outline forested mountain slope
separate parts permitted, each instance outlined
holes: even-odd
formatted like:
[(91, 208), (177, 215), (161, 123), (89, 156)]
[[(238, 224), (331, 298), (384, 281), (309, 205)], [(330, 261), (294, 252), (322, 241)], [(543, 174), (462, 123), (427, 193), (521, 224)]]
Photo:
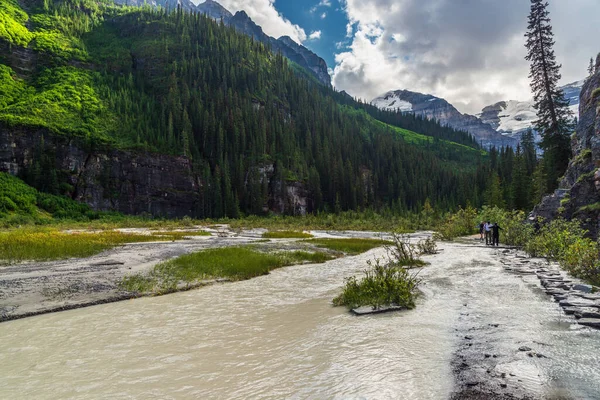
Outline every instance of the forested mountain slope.
[[(0, 5), (0, 165), (3, 171), (19, 175), (35, 188), (85, 201), (97, 209), (113, 209), (130, 213), (146, 212), (171, 216), (217, 217), (269, 211), (296, 213), (326, 210), (390, 207), (400, 210), (419, 209), (427, 199), (440, 208), (480, 203), (488, 172), (483, 155), (469, 135), (418, 118), (382, 112), (351, 99), (306, 77), (301, 68), (236, 30), (197, 13), (116, 6), (109, 2), (87, 0), (29, 1), (4, 0)], [(423, 128), (421, 135), (403, 128)]]

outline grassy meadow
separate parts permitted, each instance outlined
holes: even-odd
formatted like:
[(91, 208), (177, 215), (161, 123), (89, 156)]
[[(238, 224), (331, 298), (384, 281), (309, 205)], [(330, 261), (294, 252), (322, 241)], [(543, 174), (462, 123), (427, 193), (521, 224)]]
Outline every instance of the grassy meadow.
[(290, 252), (279, 251), (271, 253), (267, 253), (248, 247), (231, 247), (227, 248), (210, 249), (182, 256), (159, 264), (148, 274), (138, 274), (125, 277), (119, 286), (124, 290), (141, 293), (166, 293), (174, 291), (181, 285), (192, 285), (201, 281), (221, 278), (235, 281), (250, 279), (254, 277), (268, 274), (271, 270), (291, 265), (305, 263), (323, 263), (335, 257), (321, 252), (296, 251)]
[(29, 227), (0, 232), (0, 262), (9, 263), (24, 261), (45, 261), (63, 259), (75, 257), (81, 258), (88, 257), (118, 246), (129, 243), (182, 240), (189, 236), (199, 236), (206, 235), (206, 232), (152, 232), (148, 234), (125, 233), (117, 231), (79, 232), (70, 233), (51, 228), (33, 228)]

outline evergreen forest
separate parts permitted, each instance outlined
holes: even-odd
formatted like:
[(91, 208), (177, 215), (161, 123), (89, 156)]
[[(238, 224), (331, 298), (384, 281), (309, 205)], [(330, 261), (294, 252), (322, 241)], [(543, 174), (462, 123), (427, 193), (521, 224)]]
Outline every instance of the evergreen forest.
[[(320, 84), (297, 65), (249, 37), (204, 15), (160, 8), (116, 6), (109, 1), (87, 0), (3, 0), (0, 5), (0, 129), (43, 129), (49, 136), (63, 136), (81, 142), (91, 149), (112, 148), (190, 158), (201, 185), (195, 217), (233, 217), (265, 214), (274, 198), (286, 198), (288, 185), (301, 185), (309, 198), (308, 212), (338, 212), (347, 210), (386, 209), (401, 213), (421, 211), (426, 204), (441, 212), (486, 204), (523, 209), (530, 208), (541, 195), (533, 183), (537, 163), (534, 139), (526, 137), (519, 149), (481, 149), (468, 133), (442, 126), (432, 121), (404, 113), (383, 111)], [(31, 186), (54, 195), (72, 196), (72, 189), (61, 171), (54, 171), (53, 158), (40, 142), (34, 163), (21, 177)]]

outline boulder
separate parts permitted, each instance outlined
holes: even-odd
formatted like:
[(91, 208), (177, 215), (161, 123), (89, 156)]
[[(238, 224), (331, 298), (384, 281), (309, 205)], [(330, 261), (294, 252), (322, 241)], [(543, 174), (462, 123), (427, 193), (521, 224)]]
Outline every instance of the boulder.
[(572, 290), (578, 291), (586, 293), (592, 293), (593, 289), (593, 287), (592, 285), (582, 284), (577, 284), (572, 287)]
[(587, 300), (579, 298), (575, 299), (571, 297), (566, 299), (559, 302), (559, 305), (564, 308), (565, 307), (598, 307), (595, 305), (597, 304), (592, 301)]
[(589, 308), (578, 308), (574, 313), (575, 317), (577, 318), (581, 318), (585, 319), (589, 318), (596, 319), (600, 319), (600, 310), (599, 310), (595, 308), (591, 308), (587, 307)]
[(600, 319), (590, 318), (584, 318), (577, 321), (580, 325), (586, 326), (598, 329), (600, 329)]

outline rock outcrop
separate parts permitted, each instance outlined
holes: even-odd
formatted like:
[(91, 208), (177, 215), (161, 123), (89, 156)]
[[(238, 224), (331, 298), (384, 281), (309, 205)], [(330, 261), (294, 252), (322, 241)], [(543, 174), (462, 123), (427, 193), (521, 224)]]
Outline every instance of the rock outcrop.
[(52, 156), (57, 171), (67, 178), (68, 183), (73, 189), (71, 195), (74, 199), (89, 204), (93, 209), (107, 211), (117, 211), (128, 214), (145, 214), (172, 218), (197, 215), (195, 208), (199, 198), (199, 181), (193, 172), (191, 163), (187, 158), (141, 152), (131, 152), (105, 148), (94, 149), (79, 140), (51, 134), (44, 130), (20, 128), (8, 128), (0, 125), (0, 171), (20, 175), (34, 164), (36, 155), (42, 142), (45, 154)]
[[(176, 218), (187, 216), (199, 218), (204, 217), (200, 208), (203, 182), (193, 168), (193, 164), (188, 158), (140, 151), (126, 151), (104, 146), (86, 144), (82, 139), (53, 134), (44, 129), (17, 128), (0, 125), (0, 171), (19, 176), (29, 170), (39, 158), (41, 151), (52, 159), (55, 168), (62, 177), (61, 181), (70, 187), (69, 195), (74, 199), (86, 203), (96, 210), (115, 211), (132, 215), (149, 215), (157, 217)], [(266, 181), (268, 191), (263, 210), (283, 214), (304, 215), (311, 210), (311, 201), (304, 183), (278, 180), (272, 164), (260, 168), (261, 179)], [(42, 171), (46, 176), (49, 171)]]
[(568, 219), (575, 218), (581, 220), (592, 237), (597, 238), (600, 231), (600, 54), (596, 61), (595, 73), (586, 80), (581, 92), (579, 120), (575, 133), (572, 138), (572, 145), (573, 157), (557, 191), (553, 194), (544, 198), (534, 211), (534, 215), (549, 219), (562, 216)]

